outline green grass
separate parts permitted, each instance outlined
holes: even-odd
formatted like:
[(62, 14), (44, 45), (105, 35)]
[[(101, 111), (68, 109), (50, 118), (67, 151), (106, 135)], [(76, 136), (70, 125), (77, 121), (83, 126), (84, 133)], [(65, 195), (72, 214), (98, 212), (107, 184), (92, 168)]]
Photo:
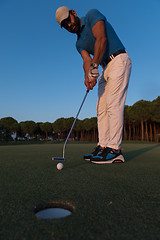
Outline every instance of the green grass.
[[(56, 170), (56, 162), (51, 161), (51, 156), (62, 157), (62, 144), (52, 144), (9, 146), (0, 146), (0, 240), (57, 240), (61, 239), (66, 240), (83, 240), (98, 239), (117, 240), (122, 239), (133, 240), (160, 239), (160, 157), (160, 144), (141, 144), (123, 143), (124, 153), (127, 162), (123, 164), (98, 165), (83, 161), (83, 155), (93, 150), (94, 144), (68, 144), (66, 150), (66, 160), (63, 171)], [(47, 203), (52, 201), (65, 202), (71, 203), (75, 207), (75, 211), (68, 217), (60, 219), (46, 220), (36, 218), (34, 214), (34, 207)]]

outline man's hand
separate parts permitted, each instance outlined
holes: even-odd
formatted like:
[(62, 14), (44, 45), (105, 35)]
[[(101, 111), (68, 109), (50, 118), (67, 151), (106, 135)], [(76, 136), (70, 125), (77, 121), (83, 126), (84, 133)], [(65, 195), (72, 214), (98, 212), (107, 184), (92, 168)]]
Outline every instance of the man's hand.
[(94, 79), (95, 78), (96, 80), (99, 76), (99, 72), (97, 67), (93, 67), (91, 66), (89, 70), (88, 77), (91, 82), (93, 78)]
[(92, 59), (87, 51), (83, 50), (81, 53), (81, 55), (83, 59), (83, 66), (85, 74), (85, 84), (87, 88), (88, 91), (94, 89), (92, 88), (96, 85), (98, 76), (99, 76), (98, 68), (98, 64), (94, 63), (92, 63)]
[(93, 89), (93, 88), (96, 84), (97, 83), (97, 79), (96, 78), (92, 78), (90, 81), (88, 77), (86, 77), (85, 80), (85, 84), (87, 88), (88, 91)]
[(97, 83), (97, 79), (99, 76), (98, 66), (94, 67), (95, 66), (90, 66), (89, 73), (88, 72), (88, 77), (90, 89), (94, 89), (93, 88), (96, 84)]

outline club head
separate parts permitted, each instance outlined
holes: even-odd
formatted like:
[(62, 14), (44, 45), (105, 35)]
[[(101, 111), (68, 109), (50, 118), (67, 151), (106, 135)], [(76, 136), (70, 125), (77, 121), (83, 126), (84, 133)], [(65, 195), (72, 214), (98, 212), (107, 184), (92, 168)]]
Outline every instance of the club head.
[(52, 157), (52, 159), (50, 160), (55, 161), (65, 161), (65, 158), (61, 157)]

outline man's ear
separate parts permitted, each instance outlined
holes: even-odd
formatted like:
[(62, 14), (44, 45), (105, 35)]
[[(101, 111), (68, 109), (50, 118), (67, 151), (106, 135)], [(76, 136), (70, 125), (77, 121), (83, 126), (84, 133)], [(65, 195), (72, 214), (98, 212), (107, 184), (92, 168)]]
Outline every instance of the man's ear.
[(76, 18), (77, 16), (77, 15), (76, 11), (72, 10), (71, 9), (72, 12), (71, 12)]

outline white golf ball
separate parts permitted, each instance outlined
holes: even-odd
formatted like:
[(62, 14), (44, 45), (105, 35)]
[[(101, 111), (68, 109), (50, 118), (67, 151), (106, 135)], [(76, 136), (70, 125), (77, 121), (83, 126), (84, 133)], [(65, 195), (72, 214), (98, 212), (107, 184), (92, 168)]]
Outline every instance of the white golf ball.
[(62, 170), (64, 166), (62, 163), (58, 163), (57, 165), (57, 169), (60, 170)]

